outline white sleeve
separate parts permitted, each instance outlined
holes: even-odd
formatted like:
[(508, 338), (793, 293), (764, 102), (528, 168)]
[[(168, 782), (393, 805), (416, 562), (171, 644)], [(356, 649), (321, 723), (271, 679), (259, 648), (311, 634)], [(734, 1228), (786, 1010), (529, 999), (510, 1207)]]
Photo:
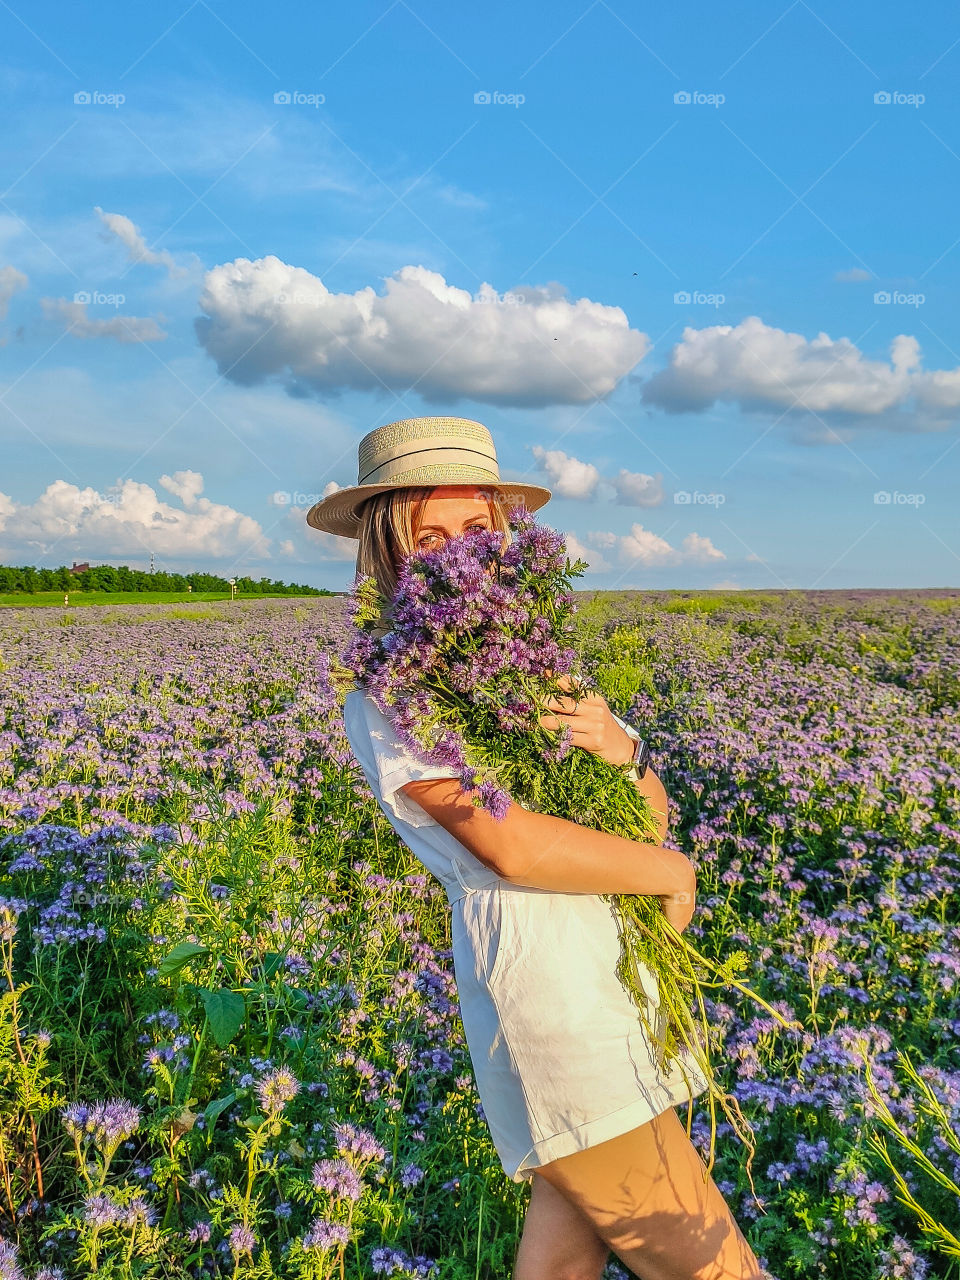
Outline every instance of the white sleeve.
[(631, 725), (629, 724), (620, 717), (611, 711), (613, 718), (627, 733), (629, 737), (635, 741), (639, 740), (641, 737), (640, 733)]
[(348, 739), (373, 791), (382, 806), (400, 820), (414, 826), (423, 826), (435, 822), (415, 801), (400, 790), (408, 781), (438, 778), (456, 778), (459, 772), (452, 766), (440, 767), (432, 765), (400, 743), (390, 719), (380, 710), (372, 696), (357, 691), (348, 695), (344, 707), (344, 723)]

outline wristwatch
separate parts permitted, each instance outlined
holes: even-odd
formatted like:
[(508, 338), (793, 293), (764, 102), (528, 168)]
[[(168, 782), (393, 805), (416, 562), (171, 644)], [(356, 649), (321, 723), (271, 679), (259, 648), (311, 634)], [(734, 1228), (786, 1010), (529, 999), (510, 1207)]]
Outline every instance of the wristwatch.
[(648, 744), (634, 727), (618, 717), (614, 717), (625, 731), (634, 741), (634, 753), (629, 765), (626, 776), (635, 781), (642, 779), (645, 773), (650, 760), (650, 752)]

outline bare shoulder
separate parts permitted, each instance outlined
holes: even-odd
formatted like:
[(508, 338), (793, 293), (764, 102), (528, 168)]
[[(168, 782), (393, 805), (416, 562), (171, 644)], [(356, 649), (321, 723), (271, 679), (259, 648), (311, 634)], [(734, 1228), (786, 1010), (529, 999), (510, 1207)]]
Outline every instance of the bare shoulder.
[(501, 874), (506, 853), (514, 844), (524, 819), (532, 816), (519, 804), (512, 801), (503, 820), (498, 820), (486, 810), (473, 804), (470, 793), (462, 788), (458, 780), (453, 778), (415, 779), (399, 788), (420, 806), (435, 821), (458, 840), (479, 860)]

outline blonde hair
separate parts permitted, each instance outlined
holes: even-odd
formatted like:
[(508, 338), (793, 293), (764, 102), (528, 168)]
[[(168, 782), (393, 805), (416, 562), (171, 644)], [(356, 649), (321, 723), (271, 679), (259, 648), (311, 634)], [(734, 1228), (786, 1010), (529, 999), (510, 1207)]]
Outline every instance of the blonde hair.
[[(437, 486), (419, 486), (384, 491), (367, 500), (361, 509), (359, 543), (357, 559), (357, 574), (374, 576), (381, 594), (390, 601), (395, 593), (398, 572), (402, 559), (417, 548), (416, 533), (425, 503)], [(499, 488), (479, 485), (476, 491), (487, 499), (492, 528), (504, 534), (504, 544), (510, 540), (507, 497)]]

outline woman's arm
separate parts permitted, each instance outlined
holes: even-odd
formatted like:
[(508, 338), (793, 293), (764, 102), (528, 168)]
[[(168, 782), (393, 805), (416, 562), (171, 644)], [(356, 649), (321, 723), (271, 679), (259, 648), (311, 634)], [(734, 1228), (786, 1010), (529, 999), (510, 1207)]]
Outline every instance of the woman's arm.
[(659, 837), (661, 841), (666, 839), (668, 831), (668, 799), (663, 783), (652, 769), (648, 766), (642, 778), (635, 780), (634, 786), (648, 801), (658, 828)]
[[(545, 729), (557, 730), (566, 725), (571, 729), (573, 744), (616, 765), (629, 763), (633, 757), (634, 741), (611, 711), (604, 697), (596, 691), (580, 695), (579, 701), (572, 696), (548, 699), (546, 703), (547, 712), (538, 718)], [(648, 766), (642, 778), (635, 780), (636, 789), (648, 800), (653, 811), (661, 841), (665, 840), (668, 829), (668, 802), (664, 787), (658, 776)], [(568, 689), (572, 684), (570, 676), (560, 677), (560, 683)]]
[(605, 833), (560, 818), (535, 813), (512, 801), (502, 821), (474, 804), (455, 778), (414, 780), (400, 788), (482, 862), (511, 883), (569, 893), (671, 895), (695, 893), (696, 879), (693, 865), (683, 853)]

